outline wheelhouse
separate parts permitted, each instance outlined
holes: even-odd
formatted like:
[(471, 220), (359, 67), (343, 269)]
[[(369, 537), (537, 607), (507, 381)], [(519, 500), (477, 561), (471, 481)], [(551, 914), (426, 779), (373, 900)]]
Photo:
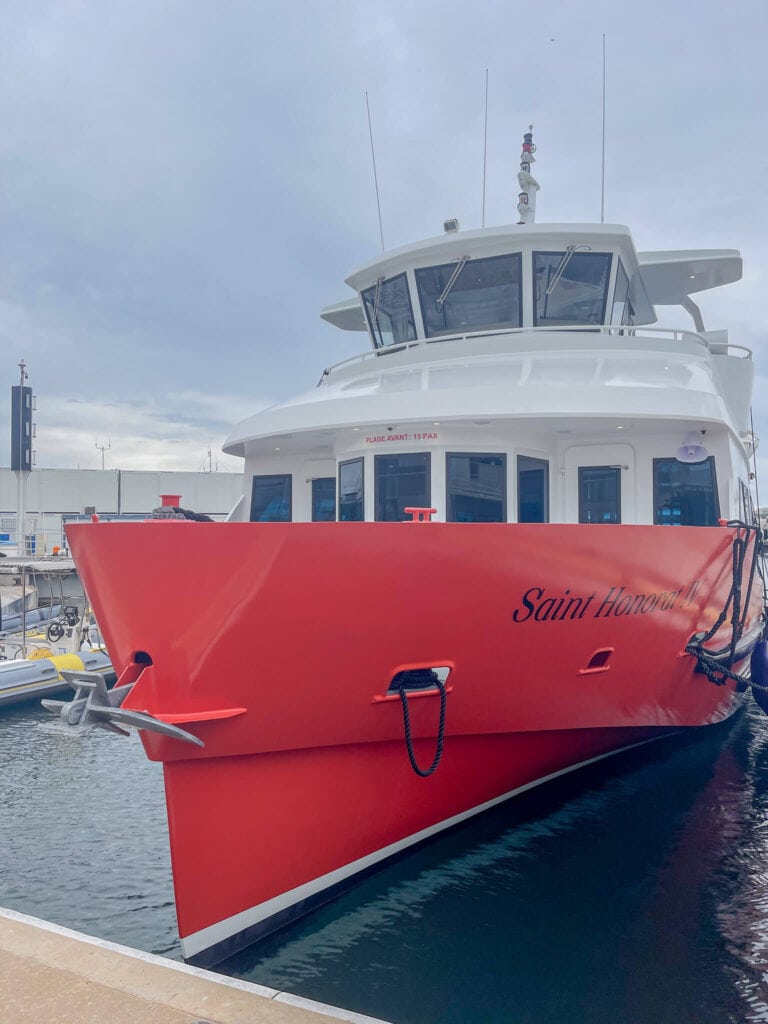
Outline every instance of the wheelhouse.
[[(637, 253), (627, 228), (614, 225), (521, 225), (464, 232), (452, 230), (442, 236), (386, 253), (346, 278), (356, 297), (326, 308), (322, 318), (342, 330), (368, 332), (371, 350), (327, 369), (314, 391), (260, 413), (240, 426), (224, 449), (246, 459), (246, 495), (231, 517), (257, 521), (400, 521), (411, 518), (405, 508), (435, 508), (437, 519), (453, 522), (716, 525), (721, 514), (738, 515), (742, 501), (737, 483), (748, 478), (751, 353), (729, 343), (726, 332), (706, 332), (692, 293), (739, 279), (742, 258), (731, 250)], [(681, 306), (693, 318), (693, 329), (656, 327), (656, 304)], [(679, 453), (696, 449), (695, 461)]]

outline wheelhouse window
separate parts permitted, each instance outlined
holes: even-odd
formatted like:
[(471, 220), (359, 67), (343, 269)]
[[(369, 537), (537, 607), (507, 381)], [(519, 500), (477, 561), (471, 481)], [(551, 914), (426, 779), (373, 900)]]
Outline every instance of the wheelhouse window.
[(683, 463), (674, 458), (653, 459), (654, 505), (654, 523), (660, 525), (717, 526), (719, 517), (719, 508), (714, 457), (710, 456), (700, 463)]
[(292, 517), (292, 482), (290, 474), (260, 475), (253, 477), (250, 516), (250, 522), (290, 522)]
[(579, 504), (579, 524), (616, 524), (621, 522), (621, 493), (620, 468), (616, 466), (578, 467)]
[(339, 463), (339, 521), (364, 521), (364, 462), (362, 458)]
[(535, 326), (598, 325), (604, 324), (611, 263), (611, 254), (578, 251), (576, 247), (572, 247), (563, 252), (539, 252), (533, 254), (535, 299), (534, 312)]
[(614, 325), (623, 325), (627, 323), (631, 308), (628, 303), (629, 283), (629, 279), (624, 269), (623, 264), (619, 261), (617, 270), (616, 281), (613, 298), (611, 318), (610, 322)]
[(416, 336), (415, 324), (406, 275), (403, 273), (389, 279), (380, 279), (372, 286), (361, 293), (366, 314), (373, 338), (375, 347), (379, 348), (415, 340)]
[(375, 474), (375, 521), (405, 521), (408, 517), (403, 510), (407, 507), (429, 507), (431, 502), (430, 473), (431, 462), (429, 453), (405, 453), (396, 455), (377, 455), (374, 462)]
[(520, 327), (522, 322), (521, 254), (510, 254), (482, 259), (462, 258), (449, 264), (417, 269), (415, 275), (426, 335), (430, 337), (450, 333), (463, 333), (484, 329), (488, 330)]
[(327, 521), (336, 521), (336, 481), (334, 477), (316, 478), (312, 480), (312, 522)]
[(506, 522), (506, 460), (505, 455), (465, 453), (447, 453), (446, 458), (446, 519), (450, 522)]
[(525, 456), (517, 456), (517, 489), (518, 523), (544, 523), (549, 521), (549, 461)]

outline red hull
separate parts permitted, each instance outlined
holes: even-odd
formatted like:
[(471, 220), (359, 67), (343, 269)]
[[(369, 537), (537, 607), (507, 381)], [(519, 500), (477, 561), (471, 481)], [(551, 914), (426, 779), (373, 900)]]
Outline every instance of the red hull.
[[(205, 740), (202, 749), (149, 733), (142, 734), (149, 757), (164, 761), (177, 909), (185, 956), (209, 963), (329, 895), (353, 876), (402, 848), (540, 779), (672, 729), (720, 721), (739, 705), (732, 685), (714, 686), (683, 651), (691, 635), (712, 625), (725, 602), (731, 583), (731, 529), (490, 524), (206, 524), (160, 521), (136, 524), (94, 524), (69, 528), (68, 538), (116, 666), (152, 659), (124, 705), (179, 724)], [(400, 702), (386, 691), (398, 670), (433, 666), (449, 667), (445, 753), (437, 772), (427, 780), (415, 776), (407, 760)], [(440, 699), (432, 692), (409, 697), (417, 757), (428, 765), (434, 749)], [(762, 606), (755, 586), (747, 626), (758, 624)]]

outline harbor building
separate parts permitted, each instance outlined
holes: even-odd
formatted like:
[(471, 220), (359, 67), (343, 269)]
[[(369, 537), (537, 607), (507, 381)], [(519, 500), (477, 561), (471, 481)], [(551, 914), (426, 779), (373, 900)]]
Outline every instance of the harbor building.
[(26, 475), (26, 486), (23, 543), (19, 546), (17, 473), (3, 467), (0, 471), (0, 552), (9, 555), (23, 554), (40, 556), (53, 553), (54, 548), (66, 551), (65, 523), (96, 515), (102, 518), (146, 518), (161, 502), (161, 495), (178, 495), (180, 505), (219, 520), (225, 519), (242, 494), (242, 474), (227, 472), (195, 472), (71, 469), (36, 469)]

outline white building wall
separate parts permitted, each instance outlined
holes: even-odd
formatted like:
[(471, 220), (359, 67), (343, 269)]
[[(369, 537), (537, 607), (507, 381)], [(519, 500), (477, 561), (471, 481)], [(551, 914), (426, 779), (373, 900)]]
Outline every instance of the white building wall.
[[(98, 515), (147, 515), (160, 504), (162, 494), (180, 495), (180, 506), (224, 520), (242, 494), (243, 474), (231, 473), (154, 472), (109, 470), (35, 469), (27, 475), (25, 506), (25, 553), (50, 554), (54, 546), (64, 547), (62, 516), (82, 515), (93, 507)], [(17, 476), (10, 469), (0, 469), (0, 551), (15, 553), (19, 550), (17, 543)]]

